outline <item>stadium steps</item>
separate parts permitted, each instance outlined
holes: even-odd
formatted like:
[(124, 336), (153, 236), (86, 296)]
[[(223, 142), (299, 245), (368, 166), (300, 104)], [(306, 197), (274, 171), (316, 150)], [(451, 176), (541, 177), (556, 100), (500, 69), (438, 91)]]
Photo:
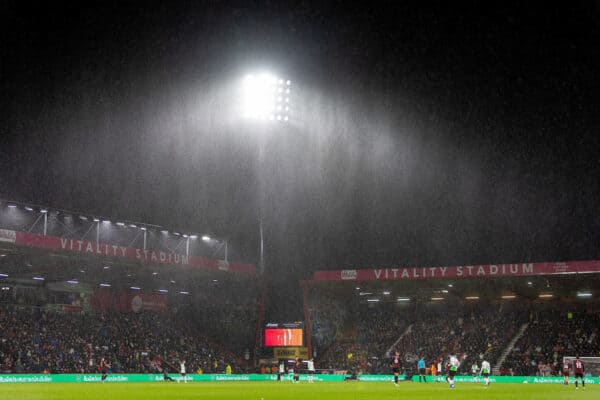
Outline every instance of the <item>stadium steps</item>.
[(387, 350), (384, 355), (384, 358), (388, 357), (389, 354), (393, 354), (397, 346), (406, 334), (412, 332), (412, 328), (413, 324), (410, 324), (402, 334)]
[(521, 338), (528, 327), (529, 323), (523, 323), (517, 333), (509, 343), (505, 349), (501, 354), (492, 370), (492, 375), (499, 375), (500, 369), (506, 358), (510, 353), (513, 349), (517, 341)]

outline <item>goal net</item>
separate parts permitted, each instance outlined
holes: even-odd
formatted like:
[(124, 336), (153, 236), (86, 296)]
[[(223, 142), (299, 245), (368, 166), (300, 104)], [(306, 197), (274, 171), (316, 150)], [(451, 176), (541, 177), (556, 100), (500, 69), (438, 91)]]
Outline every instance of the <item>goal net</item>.
[[(584, 357), (580, 356), (579, 358), (584, 364), (585, 371), (584, 374), (586, 376), (600, 377), (600, 357)], [(563, 359), (563, 365), (567, 360), (571, 366), (571, 372), (572, 374), (573, 363), (576, 358), (575, 356), (564, 356)]]

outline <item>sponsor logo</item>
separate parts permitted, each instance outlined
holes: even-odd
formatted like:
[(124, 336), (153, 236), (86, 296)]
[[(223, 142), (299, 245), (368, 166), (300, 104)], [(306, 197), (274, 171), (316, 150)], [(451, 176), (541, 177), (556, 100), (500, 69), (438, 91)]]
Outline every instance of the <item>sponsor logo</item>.
[(357, 271), (355, 270), (342, 270), (341, 273), (341, 279), (344, 280), (356, 280), (357, 278)]
[(10, 230), (0, 229), (0, 242), (6, 242), (15, 243), (16, 239), (16, 232), (12, 230)]
[(140, 311), (141, 311), (143, 305), (143, 301), (141, 297), (139, 296), (134, 296), (131, 302), (131, 308), (133, 312), (137, 313)]
[(229, 262), (224, 260), (218, 260), (217, 266), (219, 270), (226, 271), (230, 270), (229, 269)]
[(556, 263), (553, 267), (554, 272), (557, 273), (563, 273), (568, 272), (569, 268), (568, 264), (564, 263)]

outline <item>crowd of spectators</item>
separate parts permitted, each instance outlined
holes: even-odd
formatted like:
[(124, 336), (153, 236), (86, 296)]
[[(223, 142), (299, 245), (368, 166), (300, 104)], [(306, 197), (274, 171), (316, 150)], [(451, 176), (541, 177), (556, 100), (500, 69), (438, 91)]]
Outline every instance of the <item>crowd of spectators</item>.
[(323, 330), (322, 310), (331, 310), (335, 299), (328, 300), (322, 293), (318, 301), (312, 302), (311, 315), (319, 319), (313, 334), (318, 330), (319, 342), (330, 344), (317, 356), (317, 366), (321, 369), (338, 369), (354, 371), (358, 373), (388, 373), (391, 355), (388, 351), (400, 351), (403, 359), (403, 367), (408, 372), (416, 372), (416, 364), (419, 357), (424, 357), (428, 367), (441, 361), (444, 366), (450, 353), (456, 355), (461, 362), (459, 373), (469, 374), (474, 363), (480, 366), (483, 358), (495, 366), (503, 352), (525, 323), (529, 323), (528, 328), (500, 368), (501, 374), (526, 375), (541, 375), (556, 374), (564, 356), (572, 356), (577, 353), (588, 356), (600, 356), (600, 315), (596, 312), (585, 312), (587, 305), (583, 303), (567, 305), (578, 312), (557, 312), (557, 305), (549, 302), (497, 302), (492, 304), (484, 301), (475, 302), (459, 301), (451, 304), (437, 305), (424, 303), (401, 307), (393, 303), (383, 303), (352, 305), (346, 306), (346, 311), (329, 320), (332, 326)]
[(562, 306), (551, 310), (535, 311), (531, 312), (529, 325), (523, 335), (519, 339), (502, 365), (500, 374), (515, 375), (536, 375), (547, 376), (560, 374), (564, 356), (572, 357), (578, 355), (600, 357), (600, 316), (597, 312), (571, 311)]
[(47, 312), (37, 307), (9, 306), (0, 306), (0, 329), (3, 333), (0, 345), (0, 370), (5, 373), (98, 373), (97, 363), (103, 356), (111, 365), (112, 372), (125, 373), (145, 373), (178, 372), (179, 361), (185, 361), (188, 371), (209, 373), (224, 372), (228, 364), (237, 372), (244, 372), (247, 368), (242, 355), (233, 353), (212, 340), (188, 322), (168, 314), (144, 313), (110, 313), (96, 314)]
[(472, 306), (463, 308), (432, 310), (428, 313), (422, 313), (419, 318), (412, 323), (410, 331), (406, 333), (396, 347), (404, 355), (407, 360), (416, 362), (417, 357), (423, 356), (429, 363), (437, 363), (441, 360), (445, 363), (449, 354), (456, 355), (461, 362), (459, 373), (468, 373), (473, 362), (480, 364), (483, 358), (492, 363), (497, 360), (501, 352), (508, 344), (523, 322), (524, 315), (519, 312), (489, 312), (489, 308), (485, 306), (476, 307)]

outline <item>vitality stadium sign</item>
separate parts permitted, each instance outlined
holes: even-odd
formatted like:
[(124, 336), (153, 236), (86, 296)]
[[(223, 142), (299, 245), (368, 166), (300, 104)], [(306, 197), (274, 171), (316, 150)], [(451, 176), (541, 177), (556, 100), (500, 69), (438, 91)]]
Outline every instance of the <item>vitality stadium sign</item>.
[(553, 262), (531, 263), (474, 265), (441, 267), (405, 267), (370, 269), (360, 269), (329, 271), (318, 271), (313, 274), (313, 281), (348, 281), (406, 280), (425, 279), (494, 277), (567, 274), (600, 273), (600, 260), (591, 261)]
[(34, 234), (26, 232), (1, 229), (0, 234), (0, 241), (11, 242), (20, 246), (42, 248), (100, 256), (123, 258), (138, 260), (144, 263), (157, 264), (183, 265), (195, 268), (222, 270), (245, 273), (255, 273), (255, 266), (251, 264), (221, 262), (217, 260), (196, 256), (158, 250), (143, 249), (91, 241), (45, 235)]

